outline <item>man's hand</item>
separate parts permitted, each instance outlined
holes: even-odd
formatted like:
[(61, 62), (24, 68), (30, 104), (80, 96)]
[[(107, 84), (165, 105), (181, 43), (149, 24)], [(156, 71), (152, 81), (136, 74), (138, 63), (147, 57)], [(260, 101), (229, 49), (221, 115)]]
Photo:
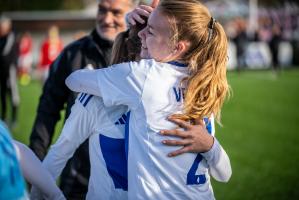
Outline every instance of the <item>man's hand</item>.
[[(200, 153), (209, 151), (212, 147), (214, 142), (214, 138), (208, 132), (203, 122), (198, 122), (197, 121), (198, 125), (192, 125), (182, 120), (176, 119), (169, 117), (168, 120), (180, 126), (179, 127), (179, 128), (171, 130), (163, 130), (159, 133), (162, 135), (169, 136), (174, 136), (182, 138), (178, 140), (163, 140), (162, 143), (169, 146), (183, 146), (183, 147), (179, 149), (168, 154), (169, 157), (177, 156), (178, 155), (189, 152), (196, 153)], [(182, 127), (185, 130), (181, 130)]]

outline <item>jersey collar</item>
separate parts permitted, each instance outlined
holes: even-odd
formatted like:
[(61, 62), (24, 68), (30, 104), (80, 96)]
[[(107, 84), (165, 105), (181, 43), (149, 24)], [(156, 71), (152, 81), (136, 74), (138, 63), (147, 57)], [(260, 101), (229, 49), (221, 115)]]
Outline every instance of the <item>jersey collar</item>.
[(171, 61), (166, 63), (170, 64), (180, 67), (186, 67), (189, 65), (175, 61)]

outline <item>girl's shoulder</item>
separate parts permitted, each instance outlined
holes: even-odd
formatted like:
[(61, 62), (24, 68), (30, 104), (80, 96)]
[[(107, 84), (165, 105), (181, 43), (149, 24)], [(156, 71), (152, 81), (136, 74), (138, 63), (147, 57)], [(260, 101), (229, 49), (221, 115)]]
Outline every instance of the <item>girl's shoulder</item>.
[(157, 66), (157, 62), (153, 59), (142, 59), (139, 61), (133, 61), (129, 63), (130, 67), (132, 71), (140, 71), (147, 72), (152, 68)]
[(158, 62), (153, 59), (141, 59), (140, 61), (130, 62), (131, 67), (134, 68), (135, 68), (139, 70), (149, 70), (153, 68), (162, 68), (169, 67), (169, 64), (168, 63)]

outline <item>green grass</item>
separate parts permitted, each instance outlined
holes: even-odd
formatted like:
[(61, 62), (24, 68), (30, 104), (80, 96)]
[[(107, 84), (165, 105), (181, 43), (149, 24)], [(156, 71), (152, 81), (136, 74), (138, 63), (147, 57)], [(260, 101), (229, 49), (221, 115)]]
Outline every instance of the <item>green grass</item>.
[(239, 73), (230, 73), (228, 77), (233, 90), (233, 97), (225, 105), (223, 111), (223, 128), (217, 127), (217, 135), (230, 157), (233, 171), (232, 179), (227, 184), (213, 182), (216, 197), (219, 199), (227, 199), (231, 200), (236, 199), (299, 199), (299, 176), (298, 172), (299, 166), (299, 137), (298, 133), (299, 123), (298, 105), (299, 101), (299, 70), (290, 70), (284, 71), (277, 78), (271, 71), (255, 71), (238, 74)]
[[(233, 90), (233, 96), (224, 106), (222, 113), (222, 119), (223, 127), (217, 127), (216, 135), (219, 140), (229, 155), (231, 161), (233, 172), (231, 179), (228, 183), (220, 183), (213, 181), (213, 185), (216, 198), (221, 200), (272, 199), (282, 200), (285, 199), (299, 199), (299, 175), (298, 171), (299, 167), (299, 108), (299, 69), (283, 71), (277, 78), (271, 71), (249, 71), (241, 73), (229, 72), (228, 76), (229, 82)], [(36, 114), (36, 108), (41, 89), (37, 81), (27, 86), (20, 87), (21, 99), (19, 118), (19, 125), (13, 132), (15, 138), (27, 144), (31, 130), (32, 124)], [(56, 131), (59, 132), (61, 125), (61, 121)]]
[[(36, 116), (36, 112), (38, 103), (42, 88), (41, 84), (37, 81), (33, 81), (27, 86), (25, 86), (19, 85), (20, 98), (21, 100), (19, 108), (18, 117), (18, 125), (12, 130), (14, 138), (26, 144), (29, 144), (29, 139), (31, 132), (32, 127)], [(56, 127), (56, 132), (53, 139), (53, 142), (56, 141), (58, 135), (59, 135), (61, 128), (63, 124), (63, 120), (60, 120)], [(64, 112), (62, 112), (61, 115), (61, 119), (65, 118), (64, 117)]]

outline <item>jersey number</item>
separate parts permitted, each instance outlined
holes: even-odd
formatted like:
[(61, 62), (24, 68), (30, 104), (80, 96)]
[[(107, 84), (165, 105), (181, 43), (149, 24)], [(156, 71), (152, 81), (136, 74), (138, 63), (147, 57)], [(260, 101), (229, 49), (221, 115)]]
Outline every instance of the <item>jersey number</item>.
[(206, 178), (204, 174), (196, 175), (196, 172), (200, 163), (202, 159), (203, 158), (201, 154), (197, 154), (197, 155), (187, 175), (187, 185), (193, 185), (204, 184), (206, 182)]
[[(197, 154), (197, 155), (187, 175), (187, 185), (191, 185), (204, 184), (206, 182), (206, 178), (204, 174), (196, 175), (196, 172), (200, 163), (203, 158), (201, 154)], [(209, 134), (212, 134), (212, 125), (211, 121), (207, 118), (204, 118), (204, 121)]]

